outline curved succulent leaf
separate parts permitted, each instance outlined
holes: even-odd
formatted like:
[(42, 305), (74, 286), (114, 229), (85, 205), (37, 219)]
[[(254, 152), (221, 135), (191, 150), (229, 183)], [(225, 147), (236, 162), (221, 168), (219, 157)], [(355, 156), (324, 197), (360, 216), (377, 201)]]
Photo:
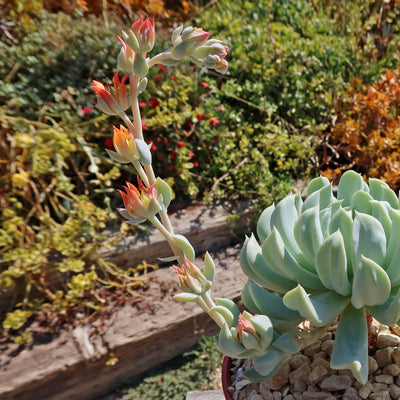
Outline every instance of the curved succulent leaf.
[(339, 315), (349, 302), (349, 298), (347, 297), (341, 296), (332, 291), (324, 292), (313, 296), (309, 296), (301, 285), (298, 285), (298, 287), (286, 293), (283, 297), (283, 302), (286, 307), (297, 311), (305, 318), (309, 319), (315, 326), (320, 327), (325, 325), (331, 322)]
[(329, 184), (324, 186), (308, 195), (303, 204), (301, 210), (302, 213), (307, 210), (311, 208), (316, 207), (320, 210), (327, 208), (330, 204), (337, 199), (333, 196), (332, 190), (332, 186), (329, 182)]
[(218, 306), (222, 306), (226, 308), (232, 313), (233, 317), (233, 321), (232, 325), (236, 326), (238, 321), (238, 318), (240, 313), (239, 309), (235, 303), (231, 300), (226, 298), (217, 298), (216, 297), (215, 302)]
[(163, 206), (164, 206), (166, 210), (170, 204), (171, 201), (173, 196), (171, 187), (170, 186), (167, 182), (162, 179), (158, 177), (157, 180), (157, 191), (161, 196), (162, 194), (162, 200)]
[(248, 350), (259, 350), (260, 348), (259, 344), (257, 340), (254, 336), (249, 333), (245, 332), (242, 332), (242, 336), (241, 341), (243, 346)]
[(213, 260), (208, 251), (205, 254), (204, 262), (204, 266), (201, 270), (204, 275), (209, 281), (213, 281), (214, 276), (215, 272), (215, 264)]
[(338, 369), (350, 369), (353, 375), (361, 384), (365, 384), (368, 378), (368, 336), (365, 309), (356, 309), (349, 304), (341, 315), (335, 336), (335, 341), (331, 358), (331, 368)]
[(373, 200), (372, 196), (368, 193), (364, 191), (360, 190), (361, 191), (356, 192), (351, 199), (351, 205), (353, 209), (354, 210), (361, 213), (370, 214), (372, 210), (371, 203)]
[(324, 287), (317, 275), (302, 267), (293, 257), (286, 248), (279, 232), (274, 228), (272, 232), (264, 242), (262, 246), (262, 254), (264, 259), (273, 271), (280, 274), (288, 279), (292, 279), (310, 289), (324, 289)]
[(272, 205), (266, 208), (261, 214), (258, 220), (257, 225), (257, 235), (260, 241), (263, 242), (271, 232), (271, 215), (275, 208), (274, 204), (272, 204)]
[(290, 356), (290, 353), (286, 353), (277, 349), (272, 349), (265, 354), (264, 354), (256, 358), (253, 363), (255, 370), (260, 374), (267, 377), (272, 375), (274, 373), (287, 361)]
[(351, 217), (351, 212), (346, 212), (343, 208), (339, 208), (332, 216), (330, 224), (329, 231), (331, 234), (339, 230), (342, 234), (345, 246), (347, 263), (348, 269), (350, 269), (348, 272), (351, 277), (353, 275), (353, 271), (350, 267), (351, 265), (352, 237), (353, 221)]
[(294, 235), (297, 242), (299, 246), (304, 252), (309, 261), (311, 266), (314, 266), (309, 270), (315, 271), (314, 265), (314, 261), (315, 255), (319, 247), (322, 243), (324, 238), (323, 237), (319, 217), (319, 207), (314, 207), (303, 212), (295, 224), (294, 229)]
[(300, 214), (302, 203), (301, 195), (289, 195), (279, 202), (272, 213), (270, 225), (272, 231), (274, 227), (278, 230), (286, 247), (293, 256), (301, 263), (309, 264), (309, 262), (303, 255), (301, 250), (297, 244), (294, 237), (294, 226)]
[(250, 318), (250, 322), (251, 321), (260, 339), (261, 346), (265, 349), (271, 344), (274, 335), (272, 321), (265, 315), (255, 315)]
[(352, 237), (352, 263), (353, 273), (355, 274), (361, 262), (361, 256), (364, 256), (372, 260), (376, 263), (380, 265), (383, 263), (386, 251), (386, 236), (382, 224), (375, 218), (366, 214), (356, 212), (353, 224)]
[(276, 319), (271, 318), (271, 321), (273, 325), (275, 331), (279, 334), (283, 334), (287, 332), (289, 332), (295, 336), (298, 336), (304, 338), (310, 338), (311, 334), (310, 333), (306, 331), (302, 331), (298, 329), (298, 324), (293, 321), (291, 321)]
[(351, 200), (353, 196), (357, 191), (362, 190), (368, 192), (370, 191), (367, 185), (364, 181), (361, 175), (353, 171), (346, 171), (342, 176), (340, 180), (338, 185), (337, 196), (338, 200), (343, 200), (342, 207), (351, 206)]
[(178, 234), (172, 236), (172, 240), (174, 244), (178, 247), (187, 258), (189, 261), (194, 262), (195, 256), (195, 252), (191, 244), (190, 243), (187, 238), (182, 235)]
[(339, 294), (346, 296), (350, 294), (352, 288), (351, 283), (348, 278), (347, 269), (347, 261), (344, 241), (340, 230), (338, 230), (330, 235), (321, 245), (316, 255), (315, 262), (317, 272), (320, 279), (326, 288), (333, 290)]
[(381, 323), (387, 325), (391, 325), (395, 324), (399, 321), (400, 317), (400, 287), (396, 293), (395, 297), (388, 299), (384, 304), (370, 307), (366, 307), (366, 310), (377, 320)]
[(321, 176), (316, 178), (315, 178), (310, 181), (307, 187), (307, 196), (310, 196), (315, 192), (325, 187), (326, 186), (330, 185), (330, 182), (328, 178)]
[(243, 346), (234, 339), (228, 325), (224, 324), (218, 336), (217, 344), (219, 349), (225, 354), (230, 357), (236, 358), (240, 358), (241, 355), (246, 353), (245, 347)]
[(272, 270), (264, 260), (261, 253), (261, 248), (258, 244), (253, 234), (249, 239), (245, 241), (244, 245), (241, 252), (240, 257), (241, 266), (243, 271), (250, 279), (264, 287), (267, 287), (271, 290), (279, 292), (285, 292), (295, 286), (297, 283), (278, 274)]
[(391, 214), (392, 226), (387, 248), (385, 258), (382, 264), (391, 280), (392, 286), (395, 286), (400, 283), (400, 218), (400, 212), (396, 210), (392, 210)]
[(198, 294), (188, 293), (179, 293), (175, 295), (174, 294), (174, 299), (181, 302), (187, 302), (196, 301), (199, 297), (199, 295)]
[(273, 342), (273, 346), (278, 349), (285, 352), (292, 354), (294, 354), (298, 352), (299, 348), (294, 336), (289, 332), (286, 332), (281, 335)]
[(208, 312), (210, 313), (208, 314), (213, 314), (217, 313), (218, 314), (223, 318), (228, 326), (229, 327), (231, 327), (233, 324), (234, 320), (234, 316), (232, 312), (227, 308), (223, 306), (219, 305), (217, 305), (215, 306), (210, 308)]
[(380, 267), (377, 263), (367, 257), (361, 256), (360, 264), (355, 273), (353, 280), (351, 302), (355, 308), (359, 309), (365, 306), (371, 306), (380, 305), (386, 302), (390, 296), (391, 286), (390, 280), (384, 269)]
[(399, 208), (399, 201), (394, 192), (385, 182), (379, 179), (369, 178), (369, 184), (370, 192), (374, 199), (389, 202), (390, 206), (396, 209)]
[[(302, 318), (298, 312), (288, 309), (283, 303), (282, 297), (276, 295), (250, 281), (249, 280), (242, 291), (242, 300), (246, 307), (247, 307), (255, 313), (267, 315), (271, 318), (292, 321), (296, 323), (296, 325), (301, 322)], [(250, 306), (254, 304), (255, 310)]]
[(389, 204), (385, 201), (378, 201), (374, 200), (372, 201), (371, 202), (371, 215), (375, 218), (382, 224), (386, 237), (387, 243), (389, 240), (392, 226), (392, 222), (389, 215), (391, 209)]

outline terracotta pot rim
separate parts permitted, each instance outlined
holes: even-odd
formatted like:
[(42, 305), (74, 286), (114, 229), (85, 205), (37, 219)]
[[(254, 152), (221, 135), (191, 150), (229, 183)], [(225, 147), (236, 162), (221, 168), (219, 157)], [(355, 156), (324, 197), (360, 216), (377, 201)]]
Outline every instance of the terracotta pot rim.
[(222, 364), (221, 377), (222, 383), (222, 387), (225, 398), (225, 400), (232, 400), (231, 393), (230, 395), (229, 389), (229, 385), (230, 387), (232, 381), (231, 378), (231, 367), (232, 361), (230, 357), (226, 356), (225, 355)]

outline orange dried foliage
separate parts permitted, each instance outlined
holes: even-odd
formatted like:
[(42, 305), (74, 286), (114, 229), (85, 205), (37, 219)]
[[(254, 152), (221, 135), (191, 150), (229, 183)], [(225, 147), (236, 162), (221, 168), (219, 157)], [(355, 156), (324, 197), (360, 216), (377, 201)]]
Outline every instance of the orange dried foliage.
[(370, 86), (365, 85), (359, 80), (354, 80), (353, 85), (349, 90), (346, 97), (338, 104), (336, 118), (336, 122), (329, 135), (322, 162), (326, 168), (322, 173), (329, 178), (339, 178), (342, 172), (351, 168), (370, 177), (380, 178), (387, 182), (394, 190), (400, 189), (400, 67), (382, 75), (380, 81)]

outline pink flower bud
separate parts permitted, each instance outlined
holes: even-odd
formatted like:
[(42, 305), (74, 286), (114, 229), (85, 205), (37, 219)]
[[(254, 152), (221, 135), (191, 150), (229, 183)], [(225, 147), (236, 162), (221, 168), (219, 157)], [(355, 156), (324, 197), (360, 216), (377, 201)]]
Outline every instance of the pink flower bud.
[(143, 23), (143, 17), (142, 17), (131, 26), (131, 30), (135, 36), (137, 40), (139, 47), (141, 53), (146, 53), (152, 50), (154, 46), (155, 42), (155, 28), (154, 19), (150, 21), (148, 17)]
[(94, 80), (92, 88), (97, 94), (97, 107), (102, 111), (107, 114), (112, 115), (116, 115), (120, 114), (126, 110), (129, 106), (129, 102), (126, 88), (125, 81), (128, 77), (128, 75), (124, 76), (121, 81), (119, 80), (118, 71), (113, 78), (113, 82), (114, 88), (109, 85), (106, 86), (102, 83)]
[(251, 321), (248, 320), (241, 315), (239, 315), (237, 327), (236, 328), (234, 334), (239, 341), (243, 340), (242, 339), (242, 333), (245, 332), (249, 333), (257, 339), (258, 339), (258, 336), (255, 328)]

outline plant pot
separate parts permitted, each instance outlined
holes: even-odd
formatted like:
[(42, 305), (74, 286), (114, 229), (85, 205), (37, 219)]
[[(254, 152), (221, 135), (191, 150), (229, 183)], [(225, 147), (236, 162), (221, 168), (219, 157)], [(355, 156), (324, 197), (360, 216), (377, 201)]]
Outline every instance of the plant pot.
[(231, 384), (231, 367), (232, 361), (230, 357), (226, 356), (225, 356), (223, 360), (222, 366), (221, 377), (222, 383), (222, 387), (225, 398), (225, 400), (233, 400), (229, 391), (229, 387)]

